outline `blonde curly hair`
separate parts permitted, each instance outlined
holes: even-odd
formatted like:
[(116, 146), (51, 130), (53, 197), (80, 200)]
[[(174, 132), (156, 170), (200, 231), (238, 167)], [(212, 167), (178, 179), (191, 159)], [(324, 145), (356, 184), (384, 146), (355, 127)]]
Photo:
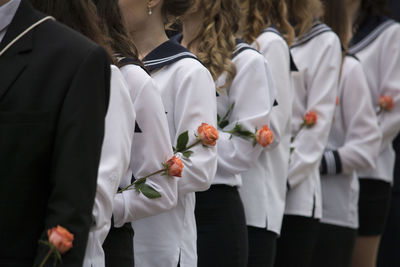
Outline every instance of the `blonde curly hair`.
[(232, 55), (236, 46), (235, 35), (239, 27), (239, 23), (240, 13), (238, 0), (199, 0), (198, 6), (204, 14), (203, 22), (197, 33), (195, 38), (188, 44), (188, 49), (194, 42), (198, 42), (196, 49), (196, 55), (209, 70), (214, 80), (217, 80), (225, 71), (227, 74), (225, 83), (217, 90), (229, 87), (236, 74), (236, 68), (232, 60)]
[(295, 23), (294, 29), (297, 37), (300, 38), (312, 28), (315, 19), (320, 19), (324, 14), (323, 6), (320, 0), (286, 0), (290, 20)]
[(251, 43), (255, 42), (257, 37), (261, 34), (262, 30), (269, 26), (274, 25), (282, 35), (285, 40), (288, 44), (290, 46), (294, 38), (294, 30), (290, 24), (287, 17), (287, 8), (285, 0), (242, 0), (241, 3), (242, 16), (245, 20), (242, 20), (242, 37), (247, 43)]

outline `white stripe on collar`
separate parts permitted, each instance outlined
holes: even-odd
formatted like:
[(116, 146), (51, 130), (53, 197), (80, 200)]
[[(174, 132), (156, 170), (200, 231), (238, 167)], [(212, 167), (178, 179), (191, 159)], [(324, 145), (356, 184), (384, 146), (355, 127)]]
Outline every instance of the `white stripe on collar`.
[(295, 39), (293, 45), (292, 44), (291, 48), (297, 47), (306, 43), (315, 37), (325, 32), (333, 31), (327, 25), (320, 22), (317, 22), (310, 30), (310, 31), (301, 37)]

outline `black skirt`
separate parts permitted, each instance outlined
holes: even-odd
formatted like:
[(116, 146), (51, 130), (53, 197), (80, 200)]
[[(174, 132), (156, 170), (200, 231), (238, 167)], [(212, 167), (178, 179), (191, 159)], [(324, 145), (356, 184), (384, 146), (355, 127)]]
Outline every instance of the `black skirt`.
[(284, 215), (281, 234), (277, 241), (277, 252), (276, 256), (275, 267), (309, 267), (311, 263), (318, 235), (319, 224), (319, 220), (314, 218), (290, 215)]
[(196, 193), (196, 205), (195, 212), (198, 237), (197, 241), (198, 261), (198, 267), (247, 267), (248, 247), (247, 227), (245, 221), (244, 209), (237, 188), (225, 185), (213, 185), (208, 191)]
[(357, 230), (350, 228), (338, 226), (330, 224), (321, 223), (320, 225), (317, 242), (315, 248), (312, 264), (311, 267), (350, 267), (356, 238), (357, 236)]
[(362, 178), (364, 179), (359, 179), (360, 183), (359, 208), (359, 228), (358, 232), (360, 236), (373, 236), (382, 235), (385, 227), (386, 220), (389, 210), (391, 195), (391, 187), (390, 183), (379, 180), (373, 179), (366, 179)]
[(276, 250), (277, 234), (268, 230), (264, 228), (260, 228), (249, 226), (248, 227), (249, 250), (248, 267), (273, 267), (274, 265)]
[(134, 232), (131, 223), (127, 223), (120, 228), (111, 227), (110, 231), (103, 245), (105, 256), (105, 267), (134, 267), (134, 257), (133, 242)]

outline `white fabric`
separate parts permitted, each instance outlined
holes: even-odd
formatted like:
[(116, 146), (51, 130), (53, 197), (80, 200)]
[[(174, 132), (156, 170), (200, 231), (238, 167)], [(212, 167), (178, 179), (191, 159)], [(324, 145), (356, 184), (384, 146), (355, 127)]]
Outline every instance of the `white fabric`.
[[(135, 137), (132, 144), (129, 171), (121, 181), (120, 186), (122, 189), (132, 183), (132, 174), (138, 179), (163, 168), (162, 164), (173, 156), (172, 147), (169, 134), (168, 124), (161, 98), (157, 87), (152, 79), (141, 67), (134, 65), (126, 65), (120, 69), (129, 86), (136, 113), (136, 120), (141, 132), (135, 132)], [(142, 194), (138, 194), (135, 190), (129, 190), (115, 196), (113, 211), (115, 227), (119, 227), (128, 222), (146, 217), (155, 215), (175, 207), (177, 203), (177, 178), (160, 174), (149, 177), (146, 183), (150, 185), (158, 191), (163, 197), (155, 199), (150, 199)]]
[[(183, 158), (184, 168), (182, 176), (178, 183), (179, 198), (177, 207), (167, 212), (151, 217), (138, 220), (132, 223), (135, 232), (134, 243), (135, 265), (142, 267), (176, 267), (180, 258), (180, 267), (192, 267), (197, 266), (196, 225), (194, 214), (195, 202), (195, 192), (208, 190), (216, 170), (216, 148), (209, 148), (198, 145), (192, 149), (193, 155), (188, 159)], [(171, 141), (175, 146), (179, 134), (189, 130), (189, 144), (194, 141), (198, 126), (204, 122), (216, 127), (216, 110), (215, 87), (210, 73), (201, 63), (192, 58), (185, 58), (151, 73), (159, 88), (167, 115), (171, 139)]]
[(379, 127), (382, 134), (382, 140), (380, 148), (380, 153), (377, 163), (376, 168), (358, 172), (361, 179), (363, 177), (376, 179), (391, 183), (393, 180), (393, 173), (395, 157), (394, 151), (392, 147), (392, 142), (400, 130), (400, 50), (399, 46), (400, 38), (400, 27), (399, 23), (395, 23), (382, 32), (372, 43), (356, 54), (360, 61), (363, 67), (371, 94), (373, 106), (377, 109), (380, 95), (388, 95), (393, 98), (394, 106), (393, 110), (389, 112), (383, 112), (378, 116)]
[(131, 155), (130, 150), (134, 133), (135, 119), (135, 114), (128, 87), (125, 82), (119, 70), (116, 66), (111, 66), (111, 78), (110, 97), (108, 109), (105, 121), (105, 133), (102, 148), (98, 174), (96, 196), (92, 215), (95, 223), (90, 229), (86, 251), (83, 266), (88, 267), (96, 266), (100, 267), (105, 265), (102, 245), (110, 229), (113, 204), (113, 199), (121, 179), (127, 172)]
[(10, 0), (9, 2), (0, 6), (0, 43), (1, 43), (4, 36), (5, 35), (9, 25), (14, 17), (16, 12), (17, 12), (21, 0)]
[(338, 103), (336, 107), (334, 119), (330, 133), (327, 146), (327, 150), (338, 150), (341, 161), (342, 169), (342, 173), (335, 175), (325, 175), (321, 176), (321, 181), (323, 202), (323, 215), (321, 221), (325, 223), (332, 224), (344, 227), (358, 228), (358, 206), (359, 184), (356, 171), (370, 168), (375, 166), (379, 151), (381, 137), (377, 122), (376, 114), (371, 102), (371, 98), (365, 76), (363, 72), (361, 64), (353, 57), (347, 56), (344, 60), (340, 82), (339, 90)]
[[(272, 76), (268, 64), (262, 55), (251, 49), (246, 49), (240, 53), (233, 59), (237, 72), (229, 88), (222, 90), (217, 98), (217, 105), (218, 113), (221, 118), (225, 116), (229, 107), (233, 104), (235, 105), (229, 118), (229, 124), (224, 129), (225, 131), (230, 130), (238, 123), (248, 130), (254, 132), (259, 129), (264, 125), (269, 125), (269, 114), (275, 99), (275, 87), (272, 81)], [(231, 137), (230, 134), (222, 132), (222, 129), (218, 129), (220, 133), (220, 138), (217, 143), (218, 153), (218, 163), (217, 172), (212, 184), (223, 184), (231, 186), (242, 186), (241, 172), (248, 170), (258, 159), (263, 149), (260, 145), (253, 146), (252, 141), (236, 136)], [(224, 74), (216, 81), (216, 86), (220, 87), (225, 83), (226, 75)]]
[(283, 215), (285, 207), (286, 189), (290, 147), (291, 127), (292, 106), (294, 93), (290, 71), (290, 60), (289, 49), (284, 39), (274, 32), (265, 32), (260, 35), (252, 46), (261, 52), (270, 64), (272, 73), (277, 90), (276, 98), (279, 105), (272, 108), (270, 116), (271, 127), (275, 136), (275, 145), (270, 149), (265, 149), (254, 166), (242, 174), (243, 184), (239, 191), (244, 205), (247, 225), (261, 228), (265, 228), (270, 231), (280, 234)]
[(290, 189), (287, 193), (286, 201), (285, 214), (321, 218), (322, 212), (320, 177), (318, 170), (323, 151), (326, 146), (327, 140), (333, 117), (338, 87), (339, 72), (341, 65), (341, 47), (337, 35), (332, 32), (325, 32), (316, 36), (309, 41), (301, 45), (291, 49), (294, 60), (300, 72), (293, 72), (293, 80), (295, 91), (295, 96), (293, 104), (292, 131), (292, 137), (298, 132), (303, 121), (303, 116), (309, 111), (314, 111), (318, 117), (317, 123), (311, 128), (304, 127), (298, 134), (293, 143), (294, 150), (291, 154), (290, 159), (288, 178)]

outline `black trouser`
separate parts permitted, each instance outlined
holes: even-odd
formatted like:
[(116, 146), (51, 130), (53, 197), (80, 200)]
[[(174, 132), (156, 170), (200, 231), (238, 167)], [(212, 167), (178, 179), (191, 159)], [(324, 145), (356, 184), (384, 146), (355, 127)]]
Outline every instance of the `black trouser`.
[(378, 236), (383, 234), (385, 227), (386, 221), (389, 211), (390, 202), (391, 194), (391, 184), (387, 182), (379, 180), (363, 178), (359, 179), (360, 183), (359, 204), (358, 203), (359, 211), (359, 228), (358, 232), (359, 236)]
[(378, 261), (378, 267), (391, 267), (400, 266), (400, 192), (393, 192), (392, 197), (389, 214), (384, 234), (383, 234), (379, 250)]
[(130, 223), (126, 223), (125, 225), (120, 228), (111, 227), (110, 231), (103, 245), (103, 247), (105, 254), (105, 263), (106, 267), (133, 267), (134, 265), (133, 242), (134, 232)]
[(224, 185), (213, 185), (208, 191), (196, 193), (196, 207), (195, 211), (198, 236), (197, 242), (198, 262), (198, 267), (247, 267), (248, 247), (247, 227), (245, 221), (244, 208), (237, 189), (238, 188)]
[(354, 248), (355, 241), (357, 236), (357, 230), (352, 228), (342, 227), (330, 224), (321, 223), (316, 244), (312, 263), (311, 267), (350, 267)]
[(248, 227), (249, 250), (248, 267), (273, 267), (276, 253), (276, 246), (277, 234), (268, 230), (264, 228), (260, 228), (249, 226)]
[(276, 267), (309, 267), (311, 263), (318, 234), (319, 224), (319, 220), (313, 218), (300, 216), (284, 215), (281, 234), (277, 241), (277, 252), (275, 264)]

